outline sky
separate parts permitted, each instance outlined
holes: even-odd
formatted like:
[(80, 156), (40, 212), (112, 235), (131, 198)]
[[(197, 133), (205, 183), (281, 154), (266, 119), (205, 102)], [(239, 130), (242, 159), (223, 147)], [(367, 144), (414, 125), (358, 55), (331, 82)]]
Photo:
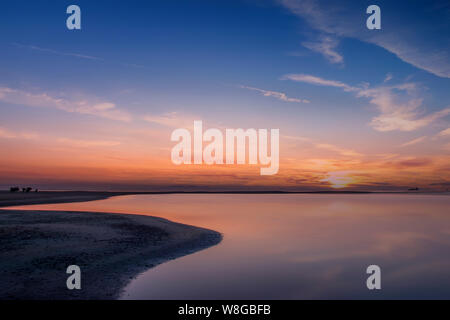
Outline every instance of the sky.
[[(450, 186), (450, 5), (447, 1), (322, 1), (318, 0), (136, 1), (21, 1), (2, 1), (0, 15), (0, 190), (16, 185), (55, 190), (81, 189), (90, 190), (346, 190), (401, 191), (417, 186), (422, 190), (446, 191)], [(176, 165), (171, 162), (171, 132), (177, 128), (192, 128), (194, 120), (202, 120), (204, 128), (276, 128), (280, 130), (280, 168), (276, 175), (260, 176), (260, 165)], [(375, 3), (381, 8), (381, 30), (368, 30), (366, 7)], [(81, 8), (81, 30), (68, 30), (66, 8), (74, 3)]]

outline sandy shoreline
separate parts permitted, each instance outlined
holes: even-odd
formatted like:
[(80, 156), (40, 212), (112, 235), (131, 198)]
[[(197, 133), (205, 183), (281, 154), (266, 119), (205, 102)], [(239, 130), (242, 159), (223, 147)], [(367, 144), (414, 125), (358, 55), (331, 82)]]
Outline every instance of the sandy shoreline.
[(79, 191), (49, 191), (24, 193), (22, 192), (12, 193), (4, 191), (0, 191), (0, 207), (16, 206), (38, 204), (64, 203), (75, 202), (81, 202), (105, 199), (114, 196), (133, 194), (134, 193), (120, 192), (95, 192), (85, 191), (87, 192)]
[[(210, 230), (172, 222), (161, 218), (128, 214), (84, 212), (33, 211), (0, 209), (0, 298), (1, 299), (117, 299), (128, 282), (140, 273), (163, 262), (218, 244), (222, 238), (220, 233)], [(97, 200), (120, 194), (102, 193), (58, 192), (56, 196), (49, 193), (26, 194), (15, 194), (12, 199), (2, 192), (0, 196), (0, 206)], [(68, 290), (66, 286), (67, 277), (66, 268), (73, 263), (81, 268), (82, 290)]]

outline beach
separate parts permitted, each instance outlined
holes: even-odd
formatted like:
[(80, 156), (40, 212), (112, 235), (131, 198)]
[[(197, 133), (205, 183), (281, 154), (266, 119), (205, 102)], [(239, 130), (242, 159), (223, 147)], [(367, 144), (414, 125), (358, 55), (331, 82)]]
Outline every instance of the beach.
[(25, 192), (16, 192), (14, 193), (6, 191), (0, 191), (0, 207), (23, 205), (38, 204), (57, 203), (80, 202), (99, 200), (108, 198), (114, 196), (133, 194), (128, 192), (106, 192), (84, 191), (57, 191)]
[[(14, 210), (0, 209), (0, 284), (0, 299), (117, 299), (125, 285), (140, 273), (166, 261), (180, 257), (217, 244), (221, 241), (221, 234), (214, 231), (178, 223), (152, 216), (96, 212)], [(0, 207), (29, 204), (78, 202), (104, 199), (121, 193), (91, 192), (67, 192), (19, 193), (13, 194), (2, 192), (0, 196)], [(81, 290), (67, 290), (66, 281), (69, 276), (66, 272), (68, 265), (78, 265), (81, 270)]]

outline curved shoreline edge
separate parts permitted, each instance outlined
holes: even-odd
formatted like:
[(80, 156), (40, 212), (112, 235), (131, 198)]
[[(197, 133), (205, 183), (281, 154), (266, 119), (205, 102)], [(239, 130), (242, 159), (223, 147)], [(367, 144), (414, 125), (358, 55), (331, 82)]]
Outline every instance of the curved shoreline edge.
[[(140, 215), (92, 212), (48, 211), (7, 210), (1, 209), (0, 214), (0, 245), (3, 249), (0, 253), (0, 299), (54, 300), (77, 299), (87, 300), (94, 299), (118, 299), (129, 282), (139, 274), (162, 263), (220, 244), (223, 236), (216, 231), (173, 222), (162, 218)], [(68, 265), (78, 265), (81, 270), (81, 290), (67, 290), (66, 281), (70, 275), (65, 273)]]

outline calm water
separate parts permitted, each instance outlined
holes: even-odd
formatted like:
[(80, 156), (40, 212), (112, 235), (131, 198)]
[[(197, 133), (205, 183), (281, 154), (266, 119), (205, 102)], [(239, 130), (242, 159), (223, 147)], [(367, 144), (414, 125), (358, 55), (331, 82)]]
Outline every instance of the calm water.
[[(82, 203), (27, 206), (23, 209), (53, 209), (133, 213), (158, 216), (179, 222), (214, 229), (224, 234), (223, 242), (216, 246), (160, 265), (141, 274), (128, 285), (122, 298), (127, 299), (302, 299), (343, 298), (441, 298), (450, 299), (450, 197), (439, 195), (199, 195), (148, 195), (116, 197), (111, 199)], [(382, 272), (382, 290), (370, 291), (366, 288), (366, 267), (372, 264), (380, 265)]]

